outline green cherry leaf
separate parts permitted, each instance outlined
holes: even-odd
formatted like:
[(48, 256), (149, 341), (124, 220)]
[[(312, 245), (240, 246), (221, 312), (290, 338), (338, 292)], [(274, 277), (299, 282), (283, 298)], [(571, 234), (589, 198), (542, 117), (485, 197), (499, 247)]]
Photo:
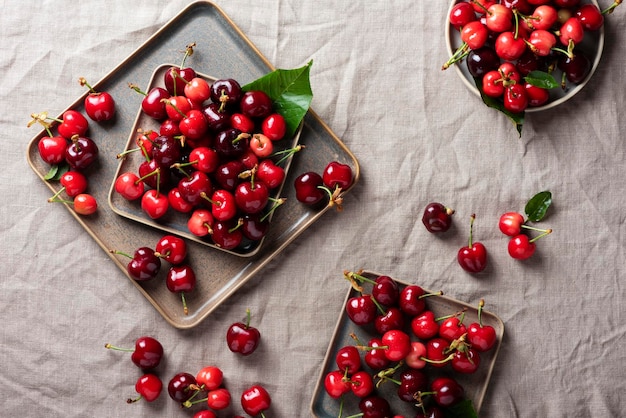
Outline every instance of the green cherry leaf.
[(60, 180), (61, 176), (69, 170), (69, 166), (65, 163), (61, 164), (51, 166), (49, 170), (43, 178), (47, 181), (56, 181)]
[(477, 412), (475, 410), (472, 401), (468, 399), (466, 399), (452, 406), (445, 409), (444, 414), (445, 418), (478, 418)]
[(551, 89), (555, 88), (560, 87), (560, 85), (551, 74), (546, 72), (536, 70), (531, 72), (525, 77), (525, 81), (534, 86), (546, 89)]
[(499, 101), (494, 98), (488, 96), (483, 93), (482, 84), (482, 80), (479, 78), (474, 78), (475, 82), (477, 88), (480, 93), (482, 100), (487, 106), (497, 110), (507, 116), (514, 125), (518, 133), (519, 137), (521, 137), (525, 114), (524, 112), (519, 113), (515, 113), (511, 112), (504, 108), (503, 103)]
[(293, 136), (305, 115), (308, 112), (313, 95), (310, 84), (310, 70), (312, 63), (312, 59), (305, 66), (295, 69), (277, 69), (252, 82), (242, 86), (242, 90), (246, 91), (259, 90), (263, 91), (271, 98), (274, 103), (274, 110), (285, 118), (287, 129), (287, 135)]
[(529, 221), (537, 222), (541, 221), (544, 217), (546, 213), (552, 202), (552, 195), (550, 191), (543, 191), (538, 193), (530, 199), (527, 203), (525, 207), (525, 212), (527, 217)]

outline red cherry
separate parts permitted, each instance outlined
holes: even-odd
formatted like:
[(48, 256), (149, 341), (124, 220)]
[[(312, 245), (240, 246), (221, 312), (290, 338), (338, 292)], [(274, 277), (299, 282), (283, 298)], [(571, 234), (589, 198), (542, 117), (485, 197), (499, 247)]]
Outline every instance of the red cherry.
[(382, 276), (377, 277), (373, 285), (372, 290), (372, 296), (381, 304), (386, 306), (390, 306), (395, 305), (398, 300), (400, 295), (400, 291), (397, 282), (390, 277), (385, 275), (380, 275)]
[(67, 139), (71, 139), (74, 135), (82, 136), (86, 134), (89, 124), (87, 120), (80, 112), (73, 110), (66, 110), (62, 115), (61, 122), (57, 129), (60, 135)]
[(82, 77), (78, 79), (81, 86), (87, 86), (91, 92), (86, 96), (84, 101), (85, 111), (90, 118), (95, 121), (107, 121), (112, 119), (115, 114), (115, 101), (109, 92), (96, 92), (87, 82), (85, 78)]
[(87, 179), (84, 174), (78, 171), (67, 171), (60, 177), (60, 182), (64, 189), (67, 195), (71, 197), (75, 197), (80, 194), (84, 193), (87, 189), (88, 183)]
[(470, 22), (476, 20), (476, 15), (471, 3), (469, 2), (460, 2), (455, 4), (452, 8), (450, 12), (449, 17), (450, 24), (458, 30)]
[(368, 396), (374, 391), (375, 385), (371, 374), (367, 372), (362, 370), (354, 373), (350, 377), (350, 387), (353, 394), (359, 398), (363, 398)]
[(432, 233), (441, 233), (446, 232), (452, 224), (452, 215), (454, 214), (454, 210), (438, 202), (432, 202), (427, 205), (422, 216), (422, 222), (428, 231)]
[(233, 194), (226, 190), (218, 189), (213, 192), (210, 199), (212, 216), (213, 215), (217, 221), (227, 221), (233, 218), (237, 212), (237, 206), (235, 198)]
[(84, 193), (82, 193), (75, 196), (73, 202), (74, 211), (81, 215), (90, 215), (96, 212), (98, 207), (96, 199), (92, 195)]
[(297, 177), (294, 182), (294, 186), (296, 193), (296, 199), (300, 202), (310, 206), (315, 205), (323, 201), (327, 194), (319, 187), (323, 185), (323, 180), (321, 176), (315, 172), (311, 171), (302, 174)]
[(432, 311), (428, 310), (413, 318), (411, 322), (411, 328), (414, 334), (419, 338), (423, 340), (428, 340), (434, 337), (438, 334), (439, 330), (439, 325), (436, 321), (435, 315)]
[(584, 38), (584, 30), (583, 26), (581, 22), (578, 18), (574, 16), (565, 21), (561, 27), (559, 31), (560, 34), (559, 39), (563, 46), (569, 46), (570, 41), (575, 45), (580, 43)]
[(54, 137), (44, 136), (38, 142), (38, 151), (40, 156), (43, 161), (51, 165), (55, 165), (59, 164), (65, 160), (65, 152), (68, 145), (67, 140), (61, 136)]
[(329, 371), (325, 376), (324, 381), (324, 387), (326, 392), (331, 398), (336, 399), (347, 393), (351, 390), (351, 386), (349, 380), (345, 378), (345, 373), (339, 370)]
[(233, 128), (245, 133), (252, 134), (255, 127), (254, 121), (247, 116), (241, 113), (233, 113), (230, 117), (230, 126)]
[(384, 351), (386, 356), (389, 360), (394, 362), (403, 360), (408, 355), (411, 350), (411, 343), (409, 335), (398, 329), (385, 332), (381, 338), (381, 343), (387, 347)]
[(167, 90), (161, 87), (154, 87), (147, 93), (140, 91), (138, 87), (134, 85), (130, 85), (131, 88), (145, 96), (142, 100), (141, 106), (143, 113), (156, 120), (162, 120), (167, 117), (167, 113), (165, 107), (164, 99), (169, 99), (171, 96)]
[(189, 67), (184, 68), (181, 66), (179, 67), (171, 67), (164, 73), (164, 81), (165, 87), (169, 94), (173, 96), (184, 94), (185, 85), (197, 76), (195, 70)]
[(214, 172), (217, 168), (219, 164), (219, 158), (215, 150), (206, 146), (202, 146), (196, 147), (189, 153), (189, 162), (192, 163), (192, 167), (197, 170), (208, 174)]
[(210, 179), (206, 173), (197, 170), (192, 172), (189, 176), (183, 177), (179, 182), (177, 187), (183, 199), (192, 205), (196, 206), (203, 202), (206, 196), (211, 194), (213, 190), (213, 186)]
[(188, 82), (187, 82), (185, 86), (183, 91), (184, 95), (192, 101), (198, 103), (202, 103), (209, 99), (211, 94), (210, 87), (207, 81), (200, 77), (195, 77)]
[(243, 233), (240, 227), (240, 223), (233, 223), (232, 220), (224, 221), (217, 220), (213, 225), (213, 231), (211, 238), (216, 246), (228, 250), (234, 249), (240, 245), (243, 239)]
[(72, 169), (79, 170), (83, 170), (87, 168), (97, 160), (99, 152), (99, 150), (96, 144), (91, 138), (76, 135), (71, 138), (71, 143), (65, 150), (65, 159)]
[(273, 141), (277, 141), (282, 139), (285, 135), (287, 127), (284, 117), (280, 114), (274, 113), (266, 117), (262, 122), (261, 127), (263, 134)]
[(140, 399), (144, 399), (148, 402), (152, 402), (156, 400), (160, 396), (162, 389), (162, 383), (159, 377), (153, 374), (144, 374), (136, 380), (135, 389), (138, 394), (139, 392), (139, 397), (131, 399), (127, 399), (127, 403), (133, 403), (139, 401)]
[(353, 173), (350, 166), (336, 161), (333, 161), (327, 164), (322, 174), (323, 184), (327, 187), (332, 190), (339, 188), (346, 191), (352, 185), (353, 179)]
[(492, 326), (482, 324), (482, 312), (484, 305), (484, 300), (481, 298), (478, 309), (478, 322), (475, 322), (469, 325), (467, 329), (467, 340), (471, 345), (471, 347), (480, 352), (485, 352), (492, 349), (497, 341), (497, 335), (495, 330)]
[(490, 6), (487, 10), (486, 16), (485, 23), (488, 29), (493, 32), (503, 32), (509, 30), (512, 26), (513, 18), (513, 14), (512, 10), (501, 4), (495, 3)]
[(207, 393), (207, 406), (214, 410), (222, 410), (226, 408), (230, 405), (231, 401), (231, 396), (229, 391), (225, 388), (219, 388), (212, 390)]
[(192, 418), (217, 418), (217, 417), (214, 412), (211, 411), (207, 409), (205, 410), (201, 410), (195, 413)]
[(236, 189), (234, 195), (237, 207), (244, 212), (250, 214), (255, 214), (261, 212), (266, 206), (269, 200), (269, 189), (264, 183), (257, 181), (246, 181), (239, 184)]
[(126, 348), (122, 348), (106, 343), (105, 348), (119, 351), (132, 352), (131, 357), (131, 361), (138, 367), (143, 370), (150, 370), (156, 368), (160, 363), (162, 359), (164, 351), (160, 342), (155, 338), (148, 336), (143, 336), (136, 339), (134, 349)]
[(506, 31), (499, 34), (495, 42), (495, 50), (498, 57), (508, 61), (514, 61), (521, 57), (526, 50), (527, 45), (522, 35), (516, 36), (515, 32), (511, 31)]
[(212, 228), (214, 221), (213, 216), (209, 210), (205, 209), (196, 209), (191, 215), (187, 222), (187, 226), (190, 232), (196, 236), (203, 237), (207, 235), (212, 234), (213, 230)]
[(272, 101), (268, 95), (264, 92), (259, 90), (245, 92), (241, 98), (240, 105), (241, 112), (245, 115), (251, 118), (264, 118), (270, 115), (272, 111)]
[(166, 279), (166, 285), (169, 291), (173, 293), (177, 293), (181, 295), (183, 307), (183, 311), (186, 316), (188, 313), (188, 309), (186, 301), (185, 294), (194, 290), (196, 285), (196, 276), (192, 267), (188, 265), (175, 265), (170, 267)]
[(528, 42), (530, 45), (531, 49), (536, 55), (541, 56), (548, 56), (552, 52), (552, 48), (556, 45), (557, 40), (553, 33), (547, 30), (537, 29), (532, 31), (529, 37)]
[(482, 83), (482, 89), (484, 94), (490, 97), (496, 98), (501, 97), (504, 93), (504, 79), (498, 70), (493, 70), (488, 72), (483, 76)]
[(445, 367), (446, 364), (449, 359), (448, 351), (449, 347), (449, 342), (441, 337), (434, 337), (426, 342), (426, 347), (427, 353), (426, 357), (429, 361), (429, 363), (432, 367), (439, 368)]
[(215, 81), (211, 86), (211, 99), (214, 103), (219, 104), (222, 111), (223, 111), (227, 108), (233, 108), (238, 104), (242, 97), (242, 92), (240, 84), (235, 80), (231, 78), (226, 79), (220, 79)]
[(158, 219), (162, 217), (167, 213), (169, 206), (169, 202), (166, 194), (162, 193), (155, 189), (151, 189), (144, 193), (141, 199), (141, 207), (144, 212), (152, 219)]
[(346, 308), (346, 312), (350, 320), (357, 325), (363, 325), (374, 322), (376, 315), (376, 306), (373, 301), (371, 295), (361, 295), (352, 297), (347, 301)]
[(547, 89), (536, 86), (526, 82), (524, 86), (528, 100), (528, 107), (536, 107), (544, 105), (549, 99), (549, 92)]
[(348, 345), (340, 348), (335, 356), (335, 361), (340, 371), (346, 373), (351, 374), (355, 373), (361, 369), (361, 359), (359, 350), (354, 346)]
[(450, 343), (458, 339), (467, 332), (467, 328), (462, 322), (462, 320), (455, 316), (443, 320), (439, 327), (439, 336), (444, 339)]
[(156, 256), (164, 259), (170, 263), (176, 265), (180, 264), (185, 260), (187, 253), (187, 246), (185, 241), (180, 237), (172, 235), (165, 235), (159, 239), (155, 247), (155, 254)]
[(536, 7), (531, 16), (531, 24), (534, 29), (549, 30), (557, 22), (558, 18), (558, 12), (553, 6), (549, 5), (540, 5)]
[(149, 280), (155, 277), (160, 270), (161, 264), (160, 258), (156, 256), (151, 248), (147, 247), (141, 247), (136, 250), (132, 256), (122, 252), (114, 250), (111, 251), (112, 253), (119, 254), (131, 259), (127, 265), (127, 271), (132, 278), (137, 281), (142, 281)]
[(252, 151), (257, 157), (262, 158), (266, 158), (270, 156), (273, 152), (274, 148), (272, 140), (266, 135), (257, 133), (252, 135), (249, 142), (249, 146)]
[(145, 189), (144, 184), (135, 173), (130, 172), (126, 172), (119, 175), (115, 182), (114, 187), (115, 191), (119, 194), (126, 199), (132, 201), (141, 198), (144, 193)]
[(197, 383), (194, 376), (188, 373), (184, 372), (180, 372), (173, 376), (170, 380), (168, 384), (168, 393), (170, 397), (175, 401), (182, 404), (188, 400), (196, 394), (196, 391), (192, 389), (193, 386), (198, 384)]
[(603, 26), (604, 20), (604, 16), (603, 14), (596, 5), (590, 3), (581, 5), (576, 12), (575, 16), (580, 22), (584, 29), (592, 31), (599, 30)]
[(531, 242), (528, 236), (524, 234), (519, 234), (511, 239), (508, 244), (508, 251), (509, 255), (513, 258), (522, 260), (530, 258), (534, 253), (536, 249), (536, 244), (533, 242)]
[(466, 24), (463, 28), (461, 28), (460, 34), (461, 40), (467, 44), (470, 49), (475, 50), (484, 46), (487, 40), (488, 36), (488, 28), (479, 21), (471, 21)]
[[(374, 370), (380, 370), (386, 368), (390, 364), (390, 360), (385, 356), (383, 345), (380, 339), (376, 338), (371, 338), (368, 343), (368, 347), (371, 347), (367, 351), (364, 357), (364, 360), (367, 365)], [(382, 348), (375, 348), (380, 347)]]
[(389, 307), (384, 314), (378, 315), (375, 319), (374, 323), (376, 331), (380, 334), (384, 334), (386, 332), (390, 330), (397, 329), (403, 329), (405, 321), (403, 312), (397, 307)]
[(523, 223), (524, 224), (525, 220), (523, 215), (519, 213), (515, 212), (506, 212), (500, 216), (498, 225), (501, 232), (508, 236), (515, 236), (520, 234)]
[(185, 114), (185, 117), (180, 121), (179, 126), (182, 135), (191, 140), (198, 140), (204, 137), (208, 130), (208, 124), (204, 115), (201, 110), (191, 109)]
[(181, 213), (189, 213), (194, 209), (194, 205), (186, 201), (181, 194), (178, 187), (172, 187), (168, 192), (167, 196), (170, 207), (174, 210)]
[(265, 388), (260, 385), (254, 385), (243, 391), (241, 398), (241, 403), (242, 407), (247, 414), (251, 416), (255, 416), (260, 414), (269, 409), (271, 405), (271, 397)]
[(218, 388), (222, 385), (223, 379), (223, 373), (221, 369), (215, 366), (206, 366), (199, 371), (196, 376), (196, 381), (199, 385), (203, 385), (205, 389), (209, 391), (214, 390)]
[(285, 178), (285, 171), (282, 167), (275, 164), (272, 160), (268, 159), (263, 159), (258, 165), (256, 175), (257, 179), (261, 181), (265, 184), (271, 189), (274, 189), (280, 186), (283, 182)]
[(246, 309), (246, 322), (236, 322), (229, 327), (227, 331), (226, 338), (228, 347), (232, 352), (241, 354), (241, 355), (246, 356), (251, 354), (255, 351), (259, 344), (261, 335), (257, 328), (250, 326), (250, 310)]
[(413, 369), (421, 369), (426, 366), (426, 362), (424, 359), (427, 353), (425, 345), (421, 342), (417, 341), (413, 341), (411, 344), (411, 349), (405, 358), (406, 365)]
[(464, 391), (461, 385), (454, 379), (447, 377), (439, 377), (432, 381), (430, 389), (434, 393), (433, 398), (438, 405), (444, 407), (448, 407), (456, 404), (463, 400), (464, 396)]
[(504, 108), (509, 111), (515, 113), (520, 113), (524, 111), (528, 106), (528, 98), (524, 86), (516, 83), (507, 87), (504, 93)]

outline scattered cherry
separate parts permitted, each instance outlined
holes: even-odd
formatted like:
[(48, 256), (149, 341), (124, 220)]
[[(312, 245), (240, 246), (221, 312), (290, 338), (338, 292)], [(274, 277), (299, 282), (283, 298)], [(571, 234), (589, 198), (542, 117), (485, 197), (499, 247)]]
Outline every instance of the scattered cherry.
[(238, 322), (234, 323), (228, 328), (226, 336), (227, 344), (230, 351), (246, 356), (251, 354), (255, 351), (259, 344), (261, 335), (257, 328), (250, 326), (250, 322), (251, 314), (250, 309), (246, 309), (246, 318), (245, 322)]
[(135, 385), (135, 390), (140, 396), (136, 398), (131, 398), (127, 399), (127, 403), (133, 403), (143, 399), (148, 402), (152, 402), (156, 400), (160, 396), (162, 389), (162, 383), (161, 379), (157, 376), (153, 374), (149, 373), (150, 374), (145, 374), (139, 377)]
[(151, 370), (157, 367), (160, 363), (163, 357), (164, 350), (160, 342), (155, 338), (148, 336), (143, 336), (136, 339), (134, 348), (132, 349), (116, 347), (110, 344), (105, 344), (105, 348), (120, 351), (132, 352), (131, 357), (132, 362), (138, 367), (143, 370)]
[(473, 224), (475, 219), (475, 215), (471, 215), (470, 226), (469, 242), (467, 246), (463, 247), (458, 251), (457, 258), (459, 265), (465, 270), (472, 273), (477, 273), (483, 271), (487, 265), (487, 251), (485, 247), (482, 243), (473, 241)]

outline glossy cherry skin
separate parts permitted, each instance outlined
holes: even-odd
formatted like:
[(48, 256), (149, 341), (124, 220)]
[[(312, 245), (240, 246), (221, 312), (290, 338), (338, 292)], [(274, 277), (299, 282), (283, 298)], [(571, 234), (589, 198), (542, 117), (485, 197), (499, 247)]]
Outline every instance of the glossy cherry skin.
[(152, 219), (158, 219), (162, 217), (167, 213), (169, 206), (169, 202), (167, 194), (158, 192), (157, 190), (151, 189), (144, 193), (141, 199), (141, 207), (144, 212)]
[(247, 356), (253, 353), (257, 348), (260, 342), (261, 334), (257, 328), (250, 326), (249, 320), (245, 322), (238, 322), (234, 323), (228, 328), (226, 336), (227, 346), (232, 352)]
[(447, 377), (438, 377), (431, 383), (430, 390), (435, 393), (432, 397), (438, 405), (444, 407), (448, 407), (458, 403), (464, 399), (464, 391), (461, 385), (454, 379)]
[(119, 175), (115, 182), (114, 187), (115, 191), (119, 194), (126, 199), (130, 201), (135, 200), (141, 198), (145, 190), (144, 184), (135, 173), (131, 172), (126, 172)]
[(316, 205), (322, 202), (327, 195), (319, 186), (323, 186), (323, 180), (321, 176), (315, 172), (310, 171), (302, 174), (297, 177), (294, 182), (294, 186), (296, 193), (296, 199), (300, 202), (310, 206)]
[(143, 112), (150, 117), (156, 120), (162, 120), (167, 117), (167, 113), (165, 109), (165, 104), (162, 99), (170, 99), (170, 94), (164, 88), (158, 87), (153, 87), (145, 96), (142, 100), (141, 107)]
[(190, 265), (176, 265), (170, 267), (166, 280), (166, 285), (169, 291), (174, 293), (189, 292), (194, 290), (196, 283), (196, 275), (193, 269)]
[(469, 325), (467, 329), (467, 340), (476, 351), (485, 352), (491, 350), (497, 341), (497, 335), (495, 329), (489, 325), (482, 325), (476, 322)]
[(143, 399), (148, 402), (152, 402), (156, 400), (160, 396), (162, 389), (163, 384), (159, 377), (151, 373), (140, 376), (136, 382), (135, 387), (136, 392), (142, 397), (140, 398), (132, 399), (128, 399), (127, 402), (130, 403)]
[(79, 170), (83, 170), (87, 168), (97, 160), (99, 152), (99, 150), (96, 144), (92, 139), (87, 137), (76, 136), (72, 138), (72, 143), (65, 149), (65, 159), (72, 169)]
[(272, 160), (268, 159), (263, 159), (258, 163), (256, 176), (258, 180), (259, 180), (266, 184), (270, 189), (274, 189), (280, 186), (283, 182), (285, 178), (285, 171), (282, 167), (275, 164)]
[(211, 103), (201, 109), (204, 116), (208, 126), (209, 131), (215, 133), (231, 128), (231, 123), (229, 114), (225, 112), (220, 111), (220, 105), (216, 103)]
[(603, 26), (604, 20), (604, 16), (597, 6), (589, 3), (580, 5), (575, 15), (580, 22), (584, 29), (592, 31), (599, 30)]
[(86, 134), (89, 124), (87, 120), (80, 112), (73, 110), (68, 110), (63, 113), (62, 118), (62, 122), (58, 125), (57, 130), (61, 136), (67, 139), (71, 139), (74, 135), (83, 136)]
[(359, 398), (363, 398), (370, 395), (375, 389), (375, 385), (371, 374), (366, 371), (362, 370), (356, 372), (350, 376), (350, 387), (353, 394)]
[(219, 156), (226, 159), (235, 159), (242, 156), (248, 148), (249, 144), (249, 135), (235, 129), (231, 128), (219, 132), (215, 138), (215, 148)]
[(419, 338), (423, 340), (428, 340), (434, 337), (438, 334), (439, 330), (439, 325), (436, 321), (435, 315), (432, 311), (428, 310), (413, 318), (411, 322), (411, 328), (413, 333)]
[(189, 154), (189, 162), (192, 163), (192, 167), (197, 170), (208, 174), (212, 173), (216, 170), (219, 165), (219, 158), (217, 152), (212, 148), (205, 146), (199, 146), (191, 150)]
[(218, 184), (224, 189), (230, 191), (234, 191), (237, 185), (241, 181), (238, 175), (245, 170), (245, 166), (241, 162), (236, 160), (232, 160), (225, 163), (219, 166), (215, 172), (214, 177)]
[(176, 67), (170, 67), (164, 75), (164, 79), (165, 87), (169, 94), (173, 96), (176, 95), (183, 95), (186, 84), (197, 76), (195, 70), (189, 67), (184, 68)]
[(236, 112), (230, 115), (230, 126), (243, 132), (247, 133), (252, 134), (255, 128), (255, 122), (247, 116), (241, 113)]
[(487, 265), (487, 251), (484, 245), (479, 242), (474, 242), (471, 247), (464, 247), (459, 250), (457, 257), (458, 262), (463, 269), (472, 273), (478, 273), (484, 270)]
[(370, 347), (365, 354), (363, 358), (365, 363), (374, 370), (380, 370), (386, 368), (390, 364), (390, 360), (385, 356), (384, 348), (375, 348), (383, 346), (382, 341), (378, 338), (373, 338), (369, 340), (368, 345)]
[(207, 209), (195, 209), (192, 213), (188, 220), (187, 225), (190, 232), (196, 236), (203, 237), (207, 235), (212, 234), (213, 230), (214, 219), (212, 213)]
[(422, 222), (427, 230), (432, 233), (442, 233), (447, 231), (452, 224), (452, 216), (455, 211), (438, 202), (432, 202), (427, 205), (422, 216)]
[(359, 410), (363, 413), (362, 418), (387, 418), (391, 417), (391, 407), (388, 401), (384, 398), (376, 395), (372, 395), (363, 399), (359, 402)]
[(167, 167), (162, 167), (158, 165), (157, 160), (153, 159), (142, 162), (139, 166), (138, 174), (142, 181), (151, 188), (156, 189), (166, 189), (169, 183), (171, 176), (171, 170)]
[(227, 221), (221, 221), (219, 220), (214, 222), (213, 227), (213, 231), (211, 237), (216, 246), (228, 250), (234, 249), (240, 245), (243, 239), (243, 233), (240, 228), (237, 228), (233, 222)]
[(371, 295), (363, 295), (359, 296), (354, 296), (347, 301), (346, 308), (346, 312), (350, 320), (357, 325), (363, 325), (371, 323), (375, 320), (377, 311)]
[(572, 58), (564, 56), (558, 61), (558, 68), (564, 72), (568, 81), (575, 84), (578, 84), (585, 80), (589, 73), (591, 68), (591, 63), (585, 54), (579, 51)]
[(471, 50), (466, 60), (466, 63), (468, 70), (473, 77), (483, 77), (488, 72), (492, 70), (497, 70), (500, 64), (500, 59), (493, 48), (487, 47), (483, 47), (476, 50)]
[(243, 114), (251, 118), (264, 118), (268, 116), (272, 113), (272, 109), (273, 103), (269, 96), (265, 92), (258, 90), (245, 92), (243, 95), (240, 102), (240, 109)]
[(189, 388), (192, 385), (196, 385), (197, 383), (194, 376), (190, 374), (185, 372), (181, 372), (172, 377), (168, 384), (168, 393), (171, 399), (181, 404), (186, 401), (194, 395), (195, 391)]
[(84, 174), (78, 171), (67, 171), (61, 176), (60, 181), (61, 185), (65, 188), (65, 193), (71, 197), (75, 197), (80, 194), (84, 193), (87, 189), (88, 183), (87, 179)]
[(480, 355), (478, 351), (473, 348), (466, 348), (468, 349), (456, 351), (451, 361), (451, 365), (453, 370), (458, 373), (467, 374), (471, 374), (475, 373), (478, 369), (480, 365)]
[(269, 188), (264, 183), (257, 181), (254, 182), (246, 181), (239, 184), (236, 189), (234, 195), (237, 207), (245, 213), (252, 214), (256, 214), (261, 212), (266, 207), (269, 200)]
[(407, 369), (401, 375), (400, 384), (397, 391), (399, 398), (406, 402), (416, 402), (416, 399), (418, 392), (426, 392), (428, 388), (428, 379), (426, 375), (423, 371), (414, 369)]
[(466, 326), (463, 324), (459, 318), (455, 316), (445, 319), (440, 325), (439, 329), (439, 333), (440, 337), (450, 342), (451, 342), (459, 338), (467, 332)]
[(61, 136), (53, 137), (43, 136), (38, 142), (38, 151), (40, 156), (43, 161), (51, 165), (59, 164), (65, 160), (65, 152), (68, 145), (67, 140)]
[(411, 349), (405, 358), (405, 364), (409, 367), (416, 370), (422, 369), (426, 366), (426, 362), (424, 359), (427, 353), (426, 347), (422, 342), (418, 341), (411, 341)]
[(528, 236), (524, 234), (519, 234), (511, 239), (508, 244), (507, 249), (510, 256), (515, 259), (524, 260), (529, 258), (535, 253), (536, 249), (536, 244), (533, 242), (531, 242)]
[(466, 24), (461, 30), (460, 35), (463, 42), (467, 43), (468, 47), (473, 50), (478, 49), (484, 46), (487, 40), (488, 36), (488, 28), (479, 21), (473, 21)]
[(233, 108), (238, 104), (242, 97), (243, 93), (240, 84), (235, 79), (229, 78), (227, 79), (218, 79), (211, 85), (210, 92), (210, 99), (216, 104), (220, 105), (224, 104), (225, 108)]
[(132, 362), (138, 367), (144, 370), (148, 370), (156, 368), (160, 363), (163, 357), (164, 351), (160, 342), (155, 338), (148, 336), (142, 336), (135, 341), (135, 349), (131, 356)]
[(95, 121), (107, 121), (112, 119), (115, 114), (116, 107), (115, 106), (115, 101), (109, 92), (96, 92), (94, 93), (89, 93), (84, 101), (85, 111), (90, 118)]
[(211, 195), (213, 188), (211, 181), (207, 174), (201, 171), (197, 170), (191, 173), (188, 177), (183, 177), (179, 182), (177, 187), (183, 199), (192, 205), (196, 206), (203, 202), (205, 195)]
[(268, 158), (272, 154), (274, 150), (274, 146), (272, 140), (264, 134), (257, 133), (252, 135), (249, 142), (249, 146), (253, 153), (259, 158)]
[(502, 214), (499, 220), (498, 227), (502, 233), (508, 236), (514, 236), (518, 235), (521, 231), (522, 226), (525, 221), (523, 215), (517, 212), (507, 212)]
[(500, 33), (495, 42), (495, 50), (498, 56), (503, 59), (509, 61), (515, 61), (526, 51), (526, 44), (524, 39), (521, 35), (516, 37), (514, 31), (506, 31), (501, 33)]
[(181, 213), (188, 213), (194, 210), (194, 206), (185, 200), (180, 193), (179, 187), (173, 187), (168, 191), (167, 195), (169, 206), (174, 210)]
[(223, 381), (223, 374), (222, 370), (218, 367), (214, 366), (205, 366), (197, 373), (196, 377), (196, 382), (200, 385), (204, 385), (205, 390), (214, 390), (218, 388), (222, 385)]
[(332, 190), (338, 187), (344, 190), (348, 189), (352, 185), (353, 179), (353, 173), (350, 166), (333, 160), (332, 162), (328, 163), (323, 172), (322, 175), (323, 182), (325, 186)]
[(348, 379), (344, 379), (345, 376), (343, 371), (339, 370), (334, 370), (329, 372), (325, 375), (324, 382), (324, 387), (327, 394), (333, 399), (337, 399), (347, 393), (351, 391), (351, 385)]
[(426, 304), (423, 297), (425, 293), (421, 287), (416, 285), (408, 285), (401, 290), (399, 300), (399, 307), (405, 314), (411, 317), (418, 315), (426, 309)]
[(445, 361), (448, 357), (447, 349), (449, 348), (449, 342), (444, 339), (440, 337), (434, 337), (426, 342), (426, 347), (427, 353), (426, 358), (432, 361), (435, 361), (439, 363), (430, 363), (431, 366), (437, 368), (441, 368), (445, 367), (446, 363)]
[(75, 196), (73, 202), (73, 207), (75, 212), (81, 215), (90, 215), (94, 214), (97, 210), (98, 206), (97, 201), (92, 195), (86, 193), (82, 193)]
[(248, 239), (254, 241), (258, 241), (262, 239), (267, 233), (269, 229), (269, 222), (266, 217), (265, 219), (259, 214), (245, 214), (242, 218), (242, 222), (241, 230), (244, 236)]
[(335, 356), (335, 361), (338, 367), (341, 372), (346, 372), (349, 374), (355, 373), (361, 369), (362, 364), (359, 350), (355, 346), (347, 345), (339, 349)]
[(143, 281), (152, 279), (157, 275), (161, 267), (161, 259), (154, 254), (154, 250), (148, 247), (140, 247), (135, 252), (130, 262), (128, 263), (127, 268), (128, 273), (137, 281)]
[(180, 160), (181, 156), (181, 148), (180, 143), (176, 138), (169, 136), (161, 135), (153, 140), (153, 145), (152, 156), (159, 167), (169, 167)]
[(372, 288), (372, 296), (381, 304), (386, 306), (390, 306), (395, 305), (399, 298), (400, 292), (397, 282), (390, 277), (385, 275), (381, 275), (375, 279), (375, 282)]
[(528, 100), (528, 107), (536, 107), (544, 105), (549, 99), (549, 92), (548, 90), (531, 84), (527, 82), (523, 84), (524, 86)]
[(470, 22), (476, 20), (476, 16), (473, 6), (468, 2), (460, 2), (455, 4), (452, 8), (450, 12), (449, 17), (450, 24), (454, 26), (458, 30)]
[(245, 412), (251, 416), (256, 416), (269, 409), (271, 405), (271, 397), (264, 387), (260, 385), (254, 385), (242, 392), (241, 399), (241, 405)]
[(411, 343), (409, 335), (401, 330), (396, 329), (385, 332), (381, 338), (381, 343), (388, 348), (385, 349), (385, 355), (391, 362), (403, 360), (409, 353), (411, 349)]
[(376, 331), (380, 334), (384, 334), (386, 332), (390, 330), (397, 329), (401, 329), (404, 327), (405, 321), (403, 312), (397, 307), (389, 307), (385, 314), (378, 315), (375, 320), (374, 323)]
[(185, 240), (180, 237), (168, 234), (160, 238), (155, 247), (155, 255), (164, 259), (170, 263), (176, 265), (180, 264), (185, 260), (187, 253), (187, 246)]
[(261, 129), (264, 135), (268, 137), (270, 140), (275, 141), (281, 140), (285, 136), (287, 129), (286, 121), (282, 115), (278, 113), (272, 113), (263, 120), (261, 124)]

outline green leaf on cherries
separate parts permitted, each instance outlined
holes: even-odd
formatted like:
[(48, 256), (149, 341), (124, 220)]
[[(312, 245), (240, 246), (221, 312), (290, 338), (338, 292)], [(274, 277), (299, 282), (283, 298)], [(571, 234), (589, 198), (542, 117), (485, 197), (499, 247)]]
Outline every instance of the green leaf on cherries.
[(285, 119), (287, 130), (287, 135), (293, 136), (304, 117), (308, 111), (312, 100), (313, 95), (310, 84), (310, 70), (312, 63), (312, 59), (305, 66), (295, 69), (277, 69), (254, 81), (241, 87), (245, 91), (260, 90), (266, 93), (273, 101), (276, 112), (282, 115)]
[(536, 70), (531, 72), (524, 78), (527, 82), (534, 86), (546, 89), (551, 89), (556, 88), (561, 86), (551, 74), (546, 72)]
[(495, 109), (499, 111), (508, 117), (515, 126), (518, 133), (519, 137), (521, 137), (524, 120), (525, 112), (515, 113), (511, 112), (504, 108), (503, 103), (495, 99), (484, 94), (482, 86), (482, 80), (479, 78), (474, 78), (476, 86), (477, 87), (483, 101), (487, 106)]
[(56, 181), (60, 180), (61, 176), (66, 172), (70, 169), (69, 168), (67, 164), (63, 164), (59, 165), (52, 165), (49, 170), (43, 178), (47, 181)]
[(551, 192), (547, 191), (543, 191), (538, 193), (530, 199), (527, 203), (525, 207), (525, 212), (527, 217), (530, 221), (537, 222), (541, 221), (544, 217), (546, 213), (552, 202), (552, 196)]
[(447, 408), (444, 412), (444, 416), (447, 418), (478, 418), (477, 412), (475, 410), (472, 402), (470, 399), (466, 399), (452, 406)]

